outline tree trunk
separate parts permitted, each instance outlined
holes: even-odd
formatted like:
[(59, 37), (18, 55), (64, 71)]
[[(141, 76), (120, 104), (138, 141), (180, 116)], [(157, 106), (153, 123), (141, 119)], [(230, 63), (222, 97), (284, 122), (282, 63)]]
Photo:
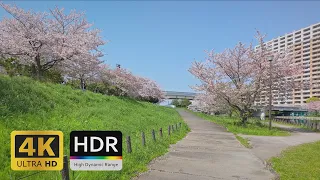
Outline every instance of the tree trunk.
[(229, 117), (232, 117), (232, 111), (231, 109), (228, 113)]
[(41, 80), (42, 78), (42, 68), (40, 60), (40, 55), (38, 54), (35, 58), (36, 67), (35, 65), (36, 69), (36, 76), (38, 80)]
[(240, 111), (240, 116), (242, 125), (246, 125), (246, 123), (248, 119), (247, 113), (244, 111)]
[(85, 84), (85, 80), (82, 78), (80, 78), (80, 88), (83, 90), (87, 89), (86, 88)]
[(244, 116), (242, 118), (242, 124), (245, 125), (246, 125), (246, 123), (248, 119), (248, 117)]

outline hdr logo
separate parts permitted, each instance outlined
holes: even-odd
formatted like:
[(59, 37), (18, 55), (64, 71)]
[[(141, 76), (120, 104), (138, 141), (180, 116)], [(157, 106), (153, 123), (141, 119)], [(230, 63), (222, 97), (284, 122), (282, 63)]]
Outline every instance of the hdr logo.
[(61, 170), (63, 167), (63, 133), (60, 131), (13, 131), (11, 134), (11, 166), (12, 170)]
[(70, 168), (73, 170), (95, 170), (93, 171), (102, 170), (122, 170), (122, 133), (119, 131), (72, 131), (70, 134)]

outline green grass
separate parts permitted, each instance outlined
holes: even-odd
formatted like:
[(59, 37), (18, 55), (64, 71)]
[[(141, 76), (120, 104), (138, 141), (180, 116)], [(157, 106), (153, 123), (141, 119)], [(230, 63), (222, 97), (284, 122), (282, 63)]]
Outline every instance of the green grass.
[(270, 159), (273, 168), (279, 175), (281, 180), (319, 180), (320, 174), (320, 141), (317, 142), (305, 144), (294, 147), (289, 148), (281, 153), (280, 157), (275, 157)]
[(235, 135), (237, 139), (241, 144), (247, 148), (252, 148), (251, 144), (249, 143), (249, 139), (248, 138), (244, 138), (240, 136), (235, 134)]
[(290, 133), (286, 131), (284, 131), (279, 128), (274, 127), (270, 130), (269, 130), (267, 125), (266, 125), (260, 121), (252, 118), (247, 122), (246, 126), (241, 125), (239, 121), (239, 118), (234, 117), (222, 116), (214, 116), (201, 113), (197, 112), (193, 112), (193, 113), (202, 118), (223, 126), (227, 128), (228, 131), (233, 133), (236, 134), (255, 135), (262, 136), (286, 136), (290, 135)]
[[(129, 179), (141, 172), (147, 170), (147, 164), (154, 158), (167, 152), (169, 145), (175, 143), (186, 135), (189, 129), (177, 112), (173, 109), (160, 106), (144, 102), (140, 102), (130, 99), (111, 96), (107, 96), (79, 90), (74, 90), (68, 86), (37, 82), (31, 79), (23, 77), (10, 77), (0, 75), (0, 167), (0, 179), (17, 179), (36, 172), (33, 171), (12, 171), (10, 164), (10, 133), (14, 130), (61, 130), (64, 134), (64, 154), (69, 155), (69, 133), (74, 130), (121, 130), (124, 136), (131, 135), (133, 153), (127, 154), (126, 146), (123, 142), (123, 169), (120, 171), (95, 171), (70, 171), (71, 179), (83, 180), (92, 179), (106, 180), (117, 179)], [(30, 177), (29, 179), (61, 179), (60, 171), (52, 171), (50, 172), (43, 172)], [(178, 123), (182, 122), (182, 128), (168, 137), (167, 126)], [(143, 130), (146, 134), (147, 147), (142, 147), (140, 136)], [(151, 134), (152, 129), (157, 130), (157, 136), (158, 140), (155, 144), (152, 140)], [(160, 139), (158, 132), (160, 128), (164, 129), (164, 137)]]

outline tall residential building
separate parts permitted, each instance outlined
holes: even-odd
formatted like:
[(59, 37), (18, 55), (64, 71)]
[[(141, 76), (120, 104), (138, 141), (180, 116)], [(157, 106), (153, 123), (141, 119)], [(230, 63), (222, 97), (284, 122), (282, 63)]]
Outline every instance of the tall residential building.
[[(320, 23), (318, 23), (299, 30), (297, 30), (279, 37), (273, 39), (269, 41), (264, 44), (270, 51), (276, 52), (280, 52), (286, 49), (290, 49), (292, 54), (294, 54), (295, 62), (303, 66), (303, 72), (302, 76), (298, 76), (295, 80), (300, 80), (309, 81), (311, 84), (316, 85), (320, 83)], [(316, 87), (304, 89), (294, 89), (293, 92), (288, 92), (289, 96), (284, 99), (282, 95), (276, 93), (278, 92), (273, 92), (273, 105), (300, 105), (304, 104), (309, 97), (320, 97), (320, 86)], [(260, 97), (255, 104), (263, 106), (268, 104), (268, 92), (263, 92)], [(260, 48), (260, 45), (255, 47), (256, 50)]]

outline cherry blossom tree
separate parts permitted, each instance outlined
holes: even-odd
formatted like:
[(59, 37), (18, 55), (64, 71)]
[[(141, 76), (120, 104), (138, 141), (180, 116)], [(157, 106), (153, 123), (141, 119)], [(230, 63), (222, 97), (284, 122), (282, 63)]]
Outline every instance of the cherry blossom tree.
[(112, 83), (112, 84), (116, 85), (119, 89), (121, 89), (122, 93), (121, 95), (139, 99), (154, 101), (157, 100), (162, 100), (164, 96), (163, 93), (158, 85), (153, 81), (149, 79), (133, 75), (129, 70), (122, 68), (117, 68), (115, 69), (110, 71), (109, 76)]
[(212, 51), (207, 52), (208, 57), (207, 57), (205, 62), (194, 62), (189, 70), (190, 73), (200, 80), (201, 84), (193, 86), (194, 90), (202, 91), (211, 96), (213, 101), (227, 105), (232, 109), (235, 109), (239, 113), (242, 123), (246, 123), (255, 102), (260, 95), (268, 89), (270, 81), (269, 65), (268, 56), (273, 55), (273, 66), (271, 75), (273, 80), (272, 89), (285, 96), (298, 84), (294, 81), (294, 77), (298, 74), (302, 74), (301, 67), (294, 63), (294, 57), (287, 51), (279, 53), (271, 53), (264, 45), (264, 35), (261, 35), (258, 31), (256, 38), (261, 47), (259, 51), (254, 49), (251, 43), (248, 47), (242, 43), (238, 43), (233, 49), (227, 49), (219, 54)]
[(164, 99), (164, 95), (161, 89), (158, 84), (154, 81), (149, 79), (140, 77), (139, 80), (140, 85), (141, 83), (141, 87), (138, 92), (140, 98), (144, 100), (144, 99), (153, 102), (158, 102)]
[(84, 90), (86, 86), (88, 80), (96, 78), (96, 76), (98, 76), (101, 67), (102, 61), (99, 60), (97, 55), (96, 58), (92, 58), (96, 56), (93, 55), (91, 56), (79, 55), (74, 55), (71, 62), (66, 63), (62, 62), (61, 65), (61, 69), (63, 69), (63, 72), (67, 78), (76, 79), (80, 80), (80, 87), (83, 91)]
[(305, 108), (308, 110), (309, 114), (310, 115), (315, 116), (313, 115), (318, 116), (319, 116), (320, 108), (320, 99), (317, 97), (311, 97), (306, 100)]
[(210, 114), (213, 113), (227, 113), (230, 115), (232, 111), (232, 110), (228, 105), (223, 102), (219, 102), (220, 99), (215, 97), (215, 94), (201, 93), (200, 93), (196, 95), (190, 107), (195, 108), (200, 111), (206, 113)]
[(132, 97), (135, 98), (139, 96), (138, 91), (141, 87), (141, 85), (139, 83), (137, 78), (128, 70), (124, 68), (117, 68), (111, 71), (111, 77), (110, 77), (112, 84), (113, 84), (118, 87), (121, 91), (122, 92), (121, 95), (126, 96)]
[(320, 101), (314, 101), (310, 102), (306, 104), (307, 106), (308, 111), (312, 111), (310, 112), (315, 111), (317, 112), (320, 111)]
[[(92, 28), (92, 24), (89, 24), (86, 19), (84, 13), (79, 13), (73, 10), (69, 14), (65, 14), (63, 9), (56, 7), (48, 12), (40, 12), (26, 11), (20, 8), (2, 3), (0, 3), (1, 7), (13, 17), (11, 18), (3, 18), (0, 22), (0, 54), (9, 57), (16, 57), (20, 63), (35, 66), (37, 77), (41, 78), (43, 72), (62, 63), (70, 65), (74, 61), (88, 61), (97, 58), (91, 54), (102, 54), (98, 48), (105, 43), (99, 35), (100, 31)], [(79, 57), (87, 57), (83, 59), (79, 59)]]

